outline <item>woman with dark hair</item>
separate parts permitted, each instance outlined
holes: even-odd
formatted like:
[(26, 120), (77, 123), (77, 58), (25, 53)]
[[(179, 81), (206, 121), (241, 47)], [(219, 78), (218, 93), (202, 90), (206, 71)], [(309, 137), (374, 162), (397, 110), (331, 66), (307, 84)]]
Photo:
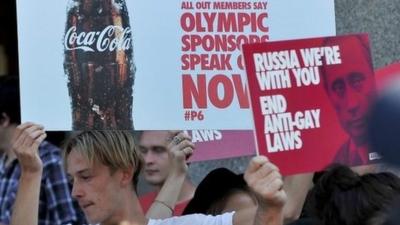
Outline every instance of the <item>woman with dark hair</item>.
[(238, 175), (225, 168), (219, 168), (210, 172), (202, 181), (198, 186), (192, 200), (188, 204), (183, 213), (183, 215), (199, 213), (206, 214), (217, 215), (226, 212), (237, 211), (245, 208), (257, 206), (257, 202), (255, 194), (250, 190), (243, 178), (243, 174)]
[(386, 172), (373, 174), (373, 173), (362, 175), (361, 176), (351, 170), (349, 167), (341, 165), (334, 165), (328, 169), (320, 178), (311, 192), (311, 215), (320, 220), (322, 225), (361, 225), (365, 224), (377, 213), (388, 208), (395, 197), (400, 196), (400, 178), (393, 174)]

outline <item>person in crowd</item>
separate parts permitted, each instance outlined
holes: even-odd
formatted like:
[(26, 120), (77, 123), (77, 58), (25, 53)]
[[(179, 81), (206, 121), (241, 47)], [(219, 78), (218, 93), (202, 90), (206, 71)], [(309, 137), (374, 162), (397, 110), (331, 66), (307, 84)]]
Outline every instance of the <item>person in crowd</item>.
[[(139, 150), (144, 160), (144, 166), (143, 173), (145, 181), (153, 187), (155, 188), (155, 191), (147, 193), (139, 198), (142, 207), (145, 213), (147, 211), (150, 218), (160, 218), (159, 216), (155, 215), (149, 210), (166, 180), (171, 171), (173, 161), (170, 147), (174, 146), (170, 144), (175, 132), (167, 131), (143, 131), (137, 133), (139, 144)], [(181, 215), (186, 206), (193, 196), (196, 188), (187, 175), (182, 183), (176, 205), (171, 208), (171, 215), (176, 216)], [(186, 134), (182, 134), (186, 140), (190, 141), (190, 137)], [(194, 145), (192, 143), (189, 147), (194, 149)], [(180, 187), (177, 184), (176, 187)]]
[(400, 167), (400, 145), (398, 133), (400, 129), (400, 78), (397, 78), (381, 92), (371, 107), (368, 123), (368, 138), (371, 148), (382, 156), (384, 161), (396, 167)]
[[(43, 127), (39, 127), (31, 123), (26, 123), (19, 127), (20, 117), (18, 81), (17, 77), (1, 77), (0, 80), (0, 224), (5, 225), (10, 224), (12, 212), (15, 208), (16, 194), (19, 184), (19, 179), (22, 174), (21, 166), (13, 150), (12, 137), (21, 133), (29, 132), (32, 130), (43, 132)], [(63, 168), (60, 149), (44, 140), (38, 147), (38, 152), (43, 164), (41, 180), (40, 181), (40, 192), (38, 218), (38, 225), (50, 225), (67, 224), (81, 224), (85, 223), (84, 217), (80, 214), (79, 208), (73, 201), (71, 197), (67, 177)]]
[(193, 199), (188, 204), (183, 213), (183, 215), (198, 213), (216, 215), (227, 212), (238, 211), (247, 208), (251, 208), (257, 206), (257, 198), (247, 185), (243, 177), (243, 174), (238, 175), (225, 168), (219, 168), (212, 171), (208, 174), (205, 177), (200, 183), (197, 188)]
[[(160, 204), (154, 201), (165, 181), (167, 177), (172, 171), (173, 156), (170, 149), (175, 146), (171, 144), (171, 138), (177, 133), (172, 131), (144, 131), (140, 132), (136, 132), (136, 137), (139, 142), (139, 149), (144, 159), (144, 177), (146, 181), (156, 187), (156, 191), (147, 194), (139, 198), (144, 211), (148, 218), (166, 218), (179, 215), (184, 214), (190, 214), (195, 211), (185, 209), (192, 198), (196, 189), (187, 176), (182, 184), (182, 188), (175, 188), (174, 192), (170, 192), (169, 196), (172, 196), (178, 190), (180, 190), (176, 205), (171, 203), (169, 211), (162, 207), (160, 212)], [(284, 177), (284, 187), (285, 191), (288, 196), (288, 200), (284, 208), (284, 214), (285, 222), (295, 221), (300, 216), (301, 210), (305, 200), (306, 195), (311, 185), (312, 174), (302, 174)], [(253, 204), (254, 199), (251, 193), (247, 191), (245, 187), (241, 186), (227, 199), (233, 199), (228, 204), (227, 209), (230, 208), (229, 204), (233, 203), (237, 200), (241, 201), (248, 206)], [(219, 171), (214, 173), (206, 182), (215, 181), (214, 177), (226, 172)], [(190, 136), (184, 135), (185, 139), (190, 143)], [(241, 207), (238, 203), (232, 209), (237, 209)], [(174, 187), (179, 187), (180, 182), (175, 182)], [(203, 210), (196, 213), (211, 213)], [(232, 178), (236, 182), (241, 178)], [(200, 191), (201, 196), (207, 191)], [(220, 187), (220, 193), (225, 187)], [(198, 205), (197, 201), (191, 205)], [(194, 148), (194, 145), (190, 145), (189, 148)], [(229, 185), (225, 181), (223, 185)], [(203, 199), (200, 196), (196, 199)], [(206, 190), (206, 185), (202, 185)], [(227, 191), (230, 188), (226, 187)]]
[[(398, 139), (398, 131), (400, 128), (400, 73), (389, 82), (383, 89), (372, 105), (369, 115), (368, 130), (368, 138), (371, 149), (379, 153), (385, 163), (384, 168), (394, 172), (399, 176), (400, 160), (400, 145)], [(400, 223), (399, 211), (400, 209), (400, 199), (397, 199), (390, 209), (383, 210), (369, 222), (370, 225), (392, 225)]]
[(310, 214), (312, 218), (320, 219), (321, 225), (358, 225), (365, 224), (378, 213), (382, 210), (389, 208), (395, 198), (400, 196), (400, 178), (393, 174), (388, 172), (374, 173), (359, 175), (348, 167), (343, 165), (333, 165), (324, 172), (316, 183), (311, 192)]
[[(14, 140), (11, 140), (13, 152), (18, 160), (20, 167), (21, 175), (17, 193), (13, 207), (17, 209), (12, 214), (11, 221), (11, 225), (26, 224), (25, 218), (32, 218), (33, 221), (39, 221), (38, 214), (39, 216), (40, 192), (40, 188), (33, 188), (31, 191), (30, 187), (40, 187), (41, 185), (43, 167), (43, 163), (40, 157), (38, 149), (40, 145), (46, 137), (43, 127), (39, 125), (30, 123), (26, 123), (17, 127), (17, 130), (13, 137)], [(27, 217), (25, 213), (29, 214)], [(32, 204), (28, 203), (32, 202)]]
[(335, 157), (334, 162), (353, 166), (366, 164), (375, 158), (369, 156), (366, 134), (367, 118), (367, 112), (375, 94), (375, 85), (374, 74), (367, 40), (360, 36), (352, 36), (345, 39), (335, 40), (329, 39), (324, 44), (328, 46), (338, 45), (340, 50), (341, 64), (335, 65), (323, 65), (321, 74), (327, 95), (335, 110), (340, 123), (343, 129), (349, 136), (348, 140), (342, 144)]
[[(226, 210), (234, 211), (249, 206), (254, 205), (254, 194), (248, 191), (249, 188), (243, 185), (244, 182), (240, 175), (235, 175), (222, 169), (210, 174), (210, 178), (205, 180), (200, 191), (197, 198), (194, 202), (190, 200), (193, 196), (196, 189), (188, 177), (186, 177), (183, 183), (175, 181), (174, 190), (169, 192), (168, 196), (173, 196), (177, 190), (180, 190), (176, 206), (171, 200), (170, 210), (160, 207), (159, 203), (154, 201), (161, 188), (169, 185), (163, 185), (167, 177), (175, 167), (172, 165), (174, 161), (170, 150), (175, 146), (171, 144), (171, 139), (177, 133), (172, 131), (144, 131), (142, 132), (136, 132), (136, 137), (139, 142), (139, 149), (144, 159), (144, 177), (147, 182), (155, 186), (157, 191), (145, 195), (139, 199), (144, 210), (148, 218), (166, 218), (179, 215), (184, 214), (201, 213), (217, 215), (223, 212), (221, 204), (226, 204)], [(295, 221), (300, 215), (306, 194), (310, 188), (312, 176), (312, 174), (302, 174), (284, 177), (284, 187), (285, 191), (288, 196), (288, 200), (284, 208), (284, 214), (285, 222)], [(199, 201), (203, 201), (203, 195), (208, 192), (207, 185), (219, 179), (216, 178), (224, 173), (231, 178), (237, 187), (230, 187), (228, 182), (223, 179), (224, 186), (217, 187), (213, 192), (211, 199), (215, 200), (216, 205), (218, 201), (218, 195), (225, 195), (226, 199), (222, 200), (217, 208), (213, 207), (212, 211), (206, 211), (203, 205), (201, 210), (192, 207), (200, 204)], [(185, 139), (190, 143), (190, 138), (187, 134), (182, 134)], [(231, 190), (230, 196), (223, 194), (224, 190)], [(212, 204), (207, 199), (201, 204)], [(193, 149), (195, 145), (191, 144), (189, 147)], [(237, 203), (242, 202), (244, 206)], [(178, 187), (182, 183), (182, 188)], [(191, 202), (190, 206), (186, 205)], [(243, 182), (239, 182), (240, 178)]]
[[(259, 225), (281, 225), (283, 221), (283, 207), (286, 201), (286, 195), (283, 189), (283, 182), (278, 168), (263, 156), (254, 157), (249, 164), (244, 176), (245, 181), (254, 193), (259, 196), (258, 206), (253, 208), (241, 210), (216, 216), (197, 214), (170, 218), (161, 220), (147, 219), (141, 209), (135, 190), (135, 186), (141, 165), (141, 157), (136, 148), (132, 134), (128, 131), (86, 131), (76, 134), (66, 143), (65, 154), (66, 167), (73, 186), (72, 194), (78, 201), (88, 220), (92, 224), (108, 224), (163, 225), (178, 224), (239, 225), (246, 225), (250, 224)], [(192, 153), (188, 147), (178, 148), (185, 145), (185, 141), (181, 133), (173, 138), (176, 151), (173, 152), (182, 164), (186, 164), (186, 157)], [(31, 192), (24, 194), (24, 198), (32, 200), (24, 203), (32, 206), (38, 197), (37, 193), (38, 185), (30, 185)], [(35, 160), (25, 160), (27, 168), (32, 164), (41, 164), (32, 162)], [(25, 225), (35, 224), (35, 218), (30, 218)], [(168, 180), (175, 180), (170, 175), (164, 185), (173, 185)], [(34, 155), (35, 149), (30, 148), (27, 152)], [(160, 204), (168, 207), (167, 203), (160, 200)], [(165, 195), (163, 187), (158, 195)], [(37, 156), (31, 159), (40, 160)], [(18, 208), (15, 213), (20, 213)], [(29, 182), (21, 182), (22, 185)], [(28, 187), (20, 187), (21, 190)], [(20, 179), (27, 179), (25, 176)]]

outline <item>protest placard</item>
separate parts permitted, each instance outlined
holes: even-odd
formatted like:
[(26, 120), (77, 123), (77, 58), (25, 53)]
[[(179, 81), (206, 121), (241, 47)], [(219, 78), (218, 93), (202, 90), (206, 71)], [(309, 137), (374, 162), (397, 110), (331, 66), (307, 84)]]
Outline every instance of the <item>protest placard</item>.
[(290, 174), (320, 170), (332, 162), (343, 163), (353, 166), (367, 164), (379, 159), (379, 155), (368, 151), (366, 136), (367, 114), (371, 102), (375, 94), (375, 80), (369, 47), (368, 35), (364, 34), (285, 41), (243, 45), (243, 49), (258, 147), (259, 153), (268, 156), (281, 170), (283, 174)]
[(44, 124), (47, 130), (91, 129), (137, 129), (141, 130), (198, 129), (250, 129), (252, 123), (243, 65), (240, 54), (240, 46), (245, 43), (301, 38), (335, 34), (334, 0), (305, 0), (298, 1), (282, 0), (269, 0), (229, 1), (217, 0), (193, 1), (171, 0), (163, 2), (151, 0), (147, 1), (104, 1), (100, 4), (89, 1), (69, 0), (64, 3), (48, 0), (37, 2), (26, 0), (17, 0), (17, 6), (21, 87), (22, 120)]

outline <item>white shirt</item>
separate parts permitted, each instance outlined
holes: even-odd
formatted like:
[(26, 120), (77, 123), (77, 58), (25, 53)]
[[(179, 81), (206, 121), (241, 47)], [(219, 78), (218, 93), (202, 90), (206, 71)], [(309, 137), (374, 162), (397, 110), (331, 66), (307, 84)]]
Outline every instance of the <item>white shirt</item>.
[(160, 219), (156, 220), (152, 219), (150, 219), (147, 225), (232, 225), (233, 223), (233, 216), (234, 212), (228, 212), (230, 213), (225, 213), (221, 215), (215, 216), (199, 214), (194, 214), (176, 217), (169, 218), (160, 220)]

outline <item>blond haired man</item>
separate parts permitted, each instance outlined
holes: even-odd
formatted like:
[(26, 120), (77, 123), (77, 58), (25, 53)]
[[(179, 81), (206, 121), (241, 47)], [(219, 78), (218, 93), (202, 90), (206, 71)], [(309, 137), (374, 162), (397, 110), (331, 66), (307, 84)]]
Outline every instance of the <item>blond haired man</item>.
[[(250, 163), (245, 175), (246, 182), (261, 197), (257, 209), (249, 209), (217, 216), (209, 216), (197, 214), (160, 220), (147, 219), (142, 212), (135, 190), (136, 181), (141, 165), (141, 160), (130, 131), (85, 131), (73, 137), (66, 145), (65, 156), (67, 170), (73, 185), (72, 195), (77, 199), (89, 222), (93, 224), (118, 224), (122, 222), (138, 225), (154, 225), (187, 224), (198, 225), (202, 224), (213, 225), (226, 225), (271, 224), (278, 225), (282, 223), (282, 209), (287, 197), (282, 188), (283, 184), (282, 179), (277, 168), (264, 157), (256, 157)], [(175, 156), (181, 158), (182, 165), (185, 165), (185, 157), (192, 152), (188, 146), (188, 141), (177, 134), (172, 144), (176, 145)], [(174, 187), (174, 181), (180, 177), (178, 173), (175, 177), (168, 177), (165, 186)], [(160, 199), (158, 204), (168, 207), (169, 203)], [(183, 177), (185, 176), (185, 166), (181, 166), (177, 171), (181, 169)], [(161, 190), (160, 195), (168, 193)]]

